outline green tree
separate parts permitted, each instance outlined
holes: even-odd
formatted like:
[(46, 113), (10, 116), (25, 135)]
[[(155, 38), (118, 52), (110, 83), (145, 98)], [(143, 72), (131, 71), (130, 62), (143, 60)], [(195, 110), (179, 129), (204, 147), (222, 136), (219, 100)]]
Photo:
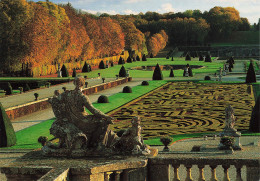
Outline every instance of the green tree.
[(20, 59), (25, 54), (28, 49), (28, 46), (22, 38), (21, 33), (26, 23), (29, 19), (31, 14), (30, 7), (29, 3), (25, 0), (1, 0), (0, 3), (0, 65), (0, 69), (4, 69), (8, 71), (14, 71), (20, 69), (21, 65)]

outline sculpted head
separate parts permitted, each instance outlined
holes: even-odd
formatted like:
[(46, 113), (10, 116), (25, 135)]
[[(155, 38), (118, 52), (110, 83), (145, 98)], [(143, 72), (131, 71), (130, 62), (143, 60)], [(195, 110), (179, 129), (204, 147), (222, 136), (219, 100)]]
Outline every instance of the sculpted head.
[(74, 82), (75, 87), (76, 85), (76, 89), (82, 89), (85, 83), (85, 79), (82, 77), (75, 77)]

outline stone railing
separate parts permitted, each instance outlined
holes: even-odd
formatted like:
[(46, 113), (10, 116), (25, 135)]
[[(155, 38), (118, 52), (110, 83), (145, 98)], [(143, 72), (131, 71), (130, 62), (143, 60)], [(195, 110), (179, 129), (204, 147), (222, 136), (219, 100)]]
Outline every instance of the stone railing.
[[(149, 181), (180, 181), (179, 173), (179, 169), (182, 164), (186, 169), (186, 176), (185, 181), (192, 181), (193, 179), (191, 173), (193, 167), (197, 166), (198, 168), (197, 176), (199, 181), (203, 181), (208, 180), (213, 181), (217, 181), (217, 175), (223, 175), (223, 181), (230, 181), (229, 174), (229, 170), (230, 166), (234, 166), (236, 168), (236, 172), (235, 181), (243, 181), (241, 174), (241, 169), (244, 165), (246, 168), (246, 179), (249, 181), (259, 181), (260, 177), (260, 160), (254, 159), (226, 159), (204, 158), (183, 158), (160, 157), (154, 158), (149, 160)], [(205, 166), (210, 166), (211, 172), (205, 180), (204, 171)], [(222, 167), (223, 173), (216, 172), (216, 167)], [(173, 173), (170, 171), (173, 170)], [(182, 172), (183, 175), (183, 169)]]
[[(41, 161), (42, 166), (34, 165), (23, 165), (19, 167), (14, 163), (15, 166), (4, 167), (0, 168), (0, 171), (6, 175), (7, 180), (36, 180), (43, 181), (60, 180), (93, 181), (181, 181), (181, 180), (190, 181), (194, 180), (191, 175), (191, 171), (197, 178), (195, 179), (201, 181), (223, 181), (240, 181), (244, 180), (251, 181), (259, 181), (260, 177), (260, 160), (256, 159), (230, 159), (202, 158), (177, 158), (174, 156), (170, 155), (166, 157), (160, 155), (155, 158), (137, 158), (139, 157), (126, 158), (122, 157), (118, 160), (106, 160), (102, 159), (93, 161), (92, 159), (89, 160), (85, 158), (80, 162), (64, 158), (62, 161), (63, 165), (56, 166), (49, 164), (52, 162), (45, 163), (45, 159)], [(232, 179), (229, 178), (229, 167), (236, 167), (231, 171)], [(207, 166), (210, 170), (204, 177), (204, 168)], [(242, 166), (243, 168), (243, 174), (247, 176), (242, 177)], [(192, 172), (193, 169), (198, 171), (196, 173)], [(180, 166), (185, 168), (179, 170)], [(180, 179), (179, 174), (183, 177)], [(35, 158), (35, 159), (37, 163), (37, 158)]]

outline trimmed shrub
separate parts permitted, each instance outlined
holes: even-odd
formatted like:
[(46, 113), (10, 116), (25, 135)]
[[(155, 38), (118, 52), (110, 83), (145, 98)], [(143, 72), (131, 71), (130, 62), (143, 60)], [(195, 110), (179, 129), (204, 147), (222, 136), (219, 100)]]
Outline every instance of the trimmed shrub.
[(174, 58), (172, 56), (171, 61), (174, 61)]
[(191, 61), (191, 57), (189, 53), (188, 52), (185, 58), (186, 61)]
[(35, 101), (38, 100), (39, 94), (38, 93), (34, 93), (35, 99)]
[(0, 147), (8, 147), (12, 146), (16, 144), (16, 137), (15, 132), (13, 128), (12, 124), (3, 107), (1, 103), (0, 104), (0, 137)]
[(62, 87), (62, 88), (64, 92), (68, 89), (66, 87)]
[(125, 64), (125, 63), (122, 57), (120, 56), (118, 63), (118, 65)]
[(134, 56), (133, 58), (133, 62), (136, 62), (136, 58)]
[(149, 84), (149, 82), (147, 81), (142, 81), (142, 84), (140, 85), (144, 86), (148, 86)]
[(106, 68), (103, 60), (101, 60), (99, 64), (99, 69), (105, 69)]
[(30, 90), (29, 84), (28, 86), (28, 83), (26, 83), (23, 89), (24, 93), (25, 92)]
[(13, 90), (11, 84), (8, 82), (7, 84), (6, 91), (5, 95), (12, 95), (13, 94)]
[(87, 65), (86, 61), (82, 69), (82, 72), (90, 72), (90, 68), (88, 63)]
[(132, 60), (130, 56), (127, 58), (127, 63), (132, 63)]
[(108, 97), (104, 95), (101, 95), (98, 99), (98, 101), (96, 102), (101, 103), (109, 103)]
[(209, 55), (208, 53), (205, 58), (205, 62), (212, 62), (211, 57), (210, 53)]
[(73, 70), (72, 77), (76, 77), (77, 73), (76, 74), (76, 69), (74, 68)]
[(122, 66), (119, 72), (119, 77), (126, 77), (127, 75), (126, 70), (124, 66)]
[(250, 122), (249, 129), (249, 131), (257, 133), (260, 133), (260, 97), (259, 95), (256, 101), (255, 105), (252, 111)]
[(163, 75), (161, 70), (159, 64), (157, 64), (155, 69), (153, 73), (153, 80), (163, 80)]
[(113, 61), (112, 63), (111, 61), (111, 67), (115, 66), (114, 65)]
[(140, 58), (138, 54), (136, 57), (137, 62), (138, 61), (140, 61)]
[(191, 67), (189, 67), (188, 70), (189, 76), (192, 77), (193, 77), (193, 75)]
[(201, 55), (199, 55), (199, 61), (204, 61), (204, 57)]
[(64, 63), (61, 69), (62, 73), (62, 77), (69, 77), (69, 74), (67, 69)]
[(132, 88), (128, 86), (125, 86), (123, 89), (123, 93), (132, 93)]
[(154, 58), (153, 54), (151, 52), (150, 57), (150, 58)]
[(161, 137), (160, 140), (160, 142), (164, 143), (162, 144), (166, 146), (170, 144), (173, 140), (171, 137), (167, 136), (163, 137)]
[(145, 53), (142, 57), (142, 61), (147, 61)]
[(246, 79), (246, 83), (255, 83), (256, 81), (256, 76), (252, 61), (251, 61), (248, 69)]
[(228, 59), (227, 63), (229, 63), (229, 62), (233, 64), (235, 64), (234, 58), (232, 56)]
[(173, 69), (171, 69), (169, 77), (174, 77)]
[(205, 75), (204, 80), (211, 80), (211, 77), (210, 76), (206, 76)]

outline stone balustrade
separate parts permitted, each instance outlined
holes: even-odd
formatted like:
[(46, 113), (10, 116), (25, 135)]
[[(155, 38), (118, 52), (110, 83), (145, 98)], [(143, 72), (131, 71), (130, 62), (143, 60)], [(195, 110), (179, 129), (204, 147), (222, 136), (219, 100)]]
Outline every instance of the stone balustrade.
[[(49, 181), (54, 180), (99, 181), (179, 181), (183, 180), (188, 181), (193, 181), (192, 174), (196, 176), (196, 180), (201, 181), (230, 181), (229, 175), (233, 174), (232, 181), (241, 181), (246, 179), (242, 179), (241, 172), (242, 166), (245, 171), (247, 181), (259, 181), (260, 177), (260, 159), (254, 159), (208, 158), (197, 157), (199, 158), (177, 158), (173, 155), (162, 156), (164, 155), (158, 155), (158, 157), (152, 158), (127, 158), (121, 157), (121, 159), (115, 160), (105, 160), (103, 159), (94, 164), (90, 165), (86, 164), (92, 160), (82, 159), (82, 164), (75, 165), (74, 161), (70, 159), (69, 160), (65, 159), (61, 162), (65, 163), (59, 167), (53, 165), (43, 166), (30, 165), (18, 167), (19, 166), (0, 167), (1, 172), (5, 174), (8, 181), (18, 180), (22, 178), (24, 181), (29, 180)], [(206, 167), (211, 170), (205, 177), (204, 173), (204, 168)], [(232, 174), (229, 173), (229, 168), (235, 167), (235, 172), (233, 168)], [(196, 173), (192, 172), (193, 169), (198, 171)], [(181, 180), (179, 175), (183, 175)], [(180, 169), (180, 167), (184, 167), (185, 169)]]
[[(198, 176), (198, 181), (203, 181), (208, 180), (213, 181), (217, 181), (217, 175), (221, 173), (216, 172), (216, 167), (222, 167), (223, 172), (223, 181), (230, 181), (229, 174), (229, 169), (232, 164), (236, 169), (236, 181), (242, 181), (241, 169), (244, 165), (246, 168), (246, 177), (248, 181), (258, 181), (260, 178), (260, 160), (244, 159), (226, 159), (204, 158), (174, 158), (168, 157), (164, 158), (160, 157), (158, 158), (154, 158), (149, 160), (149, 180), (152, 181), (180, 181), (179, 172), (180, 165), (184, 165), (186, 169), (186, 176), (185, 181), (193, 181), (191, 173), (192, 167), (196, 165), (199, 171), (196, 173)], [(204, 169), (207, 164), (211, 170), (211, 174), (210, 178), (205, 179), (204, 173)], [(174, 173), (170, 173), (171, 171), (171, 166)], [(171, 174), (172, 176), (174, 178), (171, 178)]]

